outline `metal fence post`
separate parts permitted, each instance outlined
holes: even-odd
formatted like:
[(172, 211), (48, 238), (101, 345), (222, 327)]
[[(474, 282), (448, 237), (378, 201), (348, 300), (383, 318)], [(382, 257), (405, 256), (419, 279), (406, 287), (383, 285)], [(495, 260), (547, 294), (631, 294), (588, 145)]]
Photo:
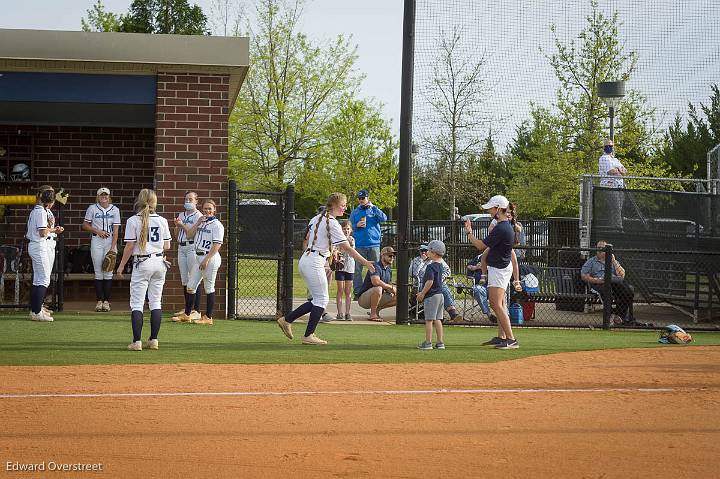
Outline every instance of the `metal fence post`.
[(235, 180), (229, 180), (228, 197), (228, 264), (227, 273), (228, 277), (227, 282), (227, 315), (229, 319), (235, 319), (236, 313), (237, 270), (237, 229), (238, 225), (237, 218), (237, 184)]
[(604, 248), (605, 256), (604, 282), (602, 286), (605, 290), (605, 294), (603, 302), (603, 329), (608, 330), (610, 329), (610, 318), (612, 310), (613, 297), (612, 286), (613, 259), (614, 249), (612, 244), (607, 243)]
[(284, 275), (282, 279), (283, 283), (282, 314), (283, 316), (292, 311), (293, 291), (293, 237), (295, 213), (294, 210), (294, 185), (289, 185), (286, 190), (285, 195), (285, 207), (284, 216), (285, 227), (283, 269)]

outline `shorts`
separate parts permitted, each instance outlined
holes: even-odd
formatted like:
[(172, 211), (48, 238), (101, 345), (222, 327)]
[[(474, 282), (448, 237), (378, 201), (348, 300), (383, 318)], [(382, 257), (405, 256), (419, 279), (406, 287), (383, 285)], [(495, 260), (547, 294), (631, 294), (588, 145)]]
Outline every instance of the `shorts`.
[(335, 279), (338, 281), (352, 281), (353, 279), (354, 273), (352, 272), (340, 271), (336, 271), (335, 274)]
[[(372, 292), (373, 288), (370, 288), (361, 294), (358, 300), (358, 304), (361, 308), (366, 309), (370, 309), (370, 299)], [(378, 303), (378, 308), (380, 309), (384, 308), (387, 304), (391, 303), (394, 299), (392, 295), (386, 291), (383, 292)]]
[(423, 304), (425, 321), (439, 320), (443, 320), (444, 316), (444, 301), (442, 293), (437, 293), (424, 299)]
[(513, 269), (512, 263), (510, 263), (504, 268), (499, 268), (488, 266), (488, 278), (487, 287), (496, 287), (501, 289), (506, 290), (509, 284), (512, 277)]

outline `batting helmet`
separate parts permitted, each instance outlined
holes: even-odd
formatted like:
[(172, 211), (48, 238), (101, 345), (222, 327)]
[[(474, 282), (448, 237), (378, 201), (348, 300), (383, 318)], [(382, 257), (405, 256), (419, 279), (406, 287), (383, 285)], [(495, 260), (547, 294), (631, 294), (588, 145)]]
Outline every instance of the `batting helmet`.
[(10, 179), (13, 181), (21, 181), (26, 180), (30, 178), (30, 169), (28, 165), (23, 163), (16, 163), (12, 168), (10, 175)]

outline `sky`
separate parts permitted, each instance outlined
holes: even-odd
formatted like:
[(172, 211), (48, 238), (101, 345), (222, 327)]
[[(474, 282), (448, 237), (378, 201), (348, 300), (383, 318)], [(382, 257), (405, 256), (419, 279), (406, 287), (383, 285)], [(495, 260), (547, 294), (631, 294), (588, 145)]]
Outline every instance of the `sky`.
[[(402, 44), (402, 0), (369, 0), (355, 1), (329, 0), (307, 0), (299, 29), (318, 42), (330, 41), (340, 34), (351, 36), (351, 45), (357, 45), (358, 59), (356, 63), (357, 70), (365, 75), (361, 88), (360, 95), (366, 98), (373, 98), (382, 104), (385, 118), (391, 122), (393, 131), (399, 132), (401, 54)], [(81, 30), (80, 18), (87, 16), (86, 12), (96, 0), (0, 0), (0, 28), (55, 30)], [(132, 0), (103, 0), (107, 12), (126, 13)], [(198, 4), (209, 17), (212, 0), (191, 0), (190, 3)], [(252, 9), (254, 4), (246, 1), (246, 9)]]
[[(434, 71), (439, 39), (456, 29), (463, 36), (459, 47), (469, 63), (482, 58), (485, 63), (483, 74), (487, 89), (481, 108), (489, 123), (478, 126), (478, 136), (491, 132), (500, 149), (512, 141), (517, 125), (529, 118), (532, 106), (553, 107), (559, 86), (546, 54), (554, 52), (554, 40), (549, 25), (555, 25), (557, 33), (566, 44), (576, 38), (585, 26), (591, 0), (566, 1), (560, 9), (554, 0), (417, 0), (414, 116), (413, 137), (419, 141), (437, 129), (437, 122), (428, 108), (429, 89)], [(704, 2), (693, 0), (597, 0), (600, 11), (606, 15), (619, 14), (621, 42), (627, 50), (638, 52), (638, 66), (625, 88), (641, 93), (655, 110), (658, 131), (662, 131), (676, 113), (686, 114), (688, 102), (706, 104), (711, 94), (710, 85), (720, 81), (720, 30), (711, 19), (720, 18), (720, 1)], [(351, 45), (357, 45), (357, 71), (365, 76), (360, 93), (362, 97), (375, 99), (383, 105), (383, 113), (397, 136), (399, 129), (403, 0), (307, 0), (299, 29), (318, 42), (328, 42), (340, 34), (351, 37)], [(0, 0), (0, 28), (80, 30), (80, 20), (96, 0)], [(126, 12), (132, 0), (103, 0), (106, 10), (121, 13)], [(201, 6), (207, 15), (211, 15), (213, 0), (190, 0)], [(254, 12), (254, 0), (244, 0), (245, 10)]]

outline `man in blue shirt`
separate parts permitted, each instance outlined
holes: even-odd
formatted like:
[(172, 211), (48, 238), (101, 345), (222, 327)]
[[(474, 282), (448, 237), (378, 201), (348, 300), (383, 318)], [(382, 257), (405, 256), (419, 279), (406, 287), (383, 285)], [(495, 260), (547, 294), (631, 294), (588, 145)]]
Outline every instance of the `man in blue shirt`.
[[(381, 236), (380, 223), (386, 221), (387, 217), (384, 212), (370, 202), (368, 190), (364, 189), (358, 192), (357, 196), (359, 204), (352, 212), (349, 218), (353, 231), (353, 236), (355, 240), (355, 248), (359, 254), (370, 261), (380, 261), (380, 256)], [(360, 290), (363, 279), (363, 266), (360, 262), (356, 262), (353, 280), (353, 287), (356, 297), (360, 296)]]
[(396, 289), (392, 282), (392, 265), (394, 261), (396, 253), (392, 247), (387, 246), (382, 249), (380, 256), (380, 260), (374, 263), (375, 271), (367, 273), (361, 286), (358, 292), (358, 305), (365, 309), (370, 309), (369, 321), (383, 321), (378, 313), (382, 309), (396, 305)]
[(612, 262), (613, 269), (611, 279), (610, 288), (604, 283), (606, 254), (604, 250), (607, 242), (601, 239), (596, 245), (597, 249), (596, 255), (587, 260), (581, 269), (581, 279), (589, 284), (590, 288), (598, 293), (604, 301), (607, 301), (609, 292), (611, 289), (615, 302), (615, 307), (611, 317), (611, 324), (633, 324), (635, 319), (627, 316), (628, 310), (631, 310), (634, 297), (634, 290), (624, 281), (625, 275), (625, 270), (613, 255)]

